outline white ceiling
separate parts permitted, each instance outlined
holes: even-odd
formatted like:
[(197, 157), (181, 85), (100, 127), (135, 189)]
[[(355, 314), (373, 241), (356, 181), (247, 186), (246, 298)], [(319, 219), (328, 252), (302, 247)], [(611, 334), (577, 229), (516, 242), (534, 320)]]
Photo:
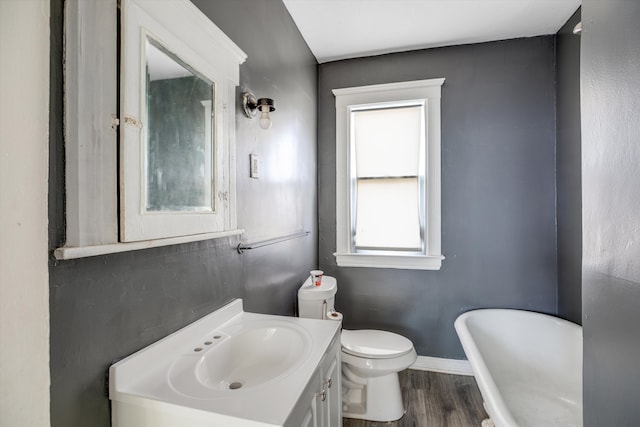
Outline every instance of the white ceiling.
[(556, 33), (579, 7), (582, 0), (283, 0), (285, 5), (317, 60), (321, 63), (342, 59), (418, 49), (543, 35)]

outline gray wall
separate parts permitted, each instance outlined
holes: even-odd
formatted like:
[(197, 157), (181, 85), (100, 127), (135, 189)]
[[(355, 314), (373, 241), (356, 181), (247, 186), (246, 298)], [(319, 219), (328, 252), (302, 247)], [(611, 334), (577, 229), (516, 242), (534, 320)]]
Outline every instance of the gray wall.
[(624, 0), (584, 0), (582, 8), (583, 24), (581, 62), (582, 132), (583, 243), (584, 405), (585, 426), (616, 426), (627, 427), (640, 425), (640, 411), (638, 404), (640, 393), (640, 328), (640, 151), (640, 86), (638, 77), (640, 68), (640, 2)]
[[(51, 378), (51, 422), (54, 427), (102, 427), (110, 425), (109, 404), (104, 392), (104, 375), (111, 361), (129, 354), (205, 315), (237, 297), (244, 298), (245, 308), (252, 311), (292, 315), (294, 311), (297, 288), (317, 262), (316, 150), (317, 64), (281, 2), (266, 0), (200, 0), (195, 3), (232, 39), (248, 54), (248, 60), (241, 67), (241, 87), (251, 89), (256, 95), (274, 98), (276, 103), (272, 129), (266, 132), (258, 129), (257, 120), (249, 121), (237, 110), (237, 152), (238, 224), (248, 232), (242, 239), (252, 241), (309, 229), (313, 235), (238, 255), (235, 251), (238, 239), (230, 238), (61, 262), (50, 261)], [(52, 249), (64, 242), (64, 150), (62, 131), (62, 0), (52, 0), (50, 224), (50, 245)], [(260, 180), (249, 179), (249, 156), (252, 152), (260, 155), (262, 165)]]
[[(338, 278), (337, 309), (344, 311), (346, 328), (383, 328), (404, 334), (413, 341), (419, 355), (462, 359), (464, 355), (453, 327), (454, 320), (461, 312), (480, 307), (513, 307), (552, 313), (557, 311), (555, 152), (555, 85), (554, 36), (546, 36), (489, 43), (449, 47), (334, 62), (320, 65), (319, 72), (318, 160), (319, 164), (319, 258), (321, 270)], [(334, 259), (335, 245), (335, 110), (332, 89), (337, 88), (439, 77), (446, 78), (442, 94), (442, 250), (446, 258), (440, 271), (420, 271), (337, 267)]]
[(580, 324), (582, 311), (581, 293), (582, 287), (581, 276), (582, 246), (581, 149), (580, 92), (580, 36), (573, 34), (573, 29), (580, 20), (580, 8), (557, 33), (556, 42), (556, 169), (557, 191), (557, 239), (558, 261), (558, 312), (559, 316)]

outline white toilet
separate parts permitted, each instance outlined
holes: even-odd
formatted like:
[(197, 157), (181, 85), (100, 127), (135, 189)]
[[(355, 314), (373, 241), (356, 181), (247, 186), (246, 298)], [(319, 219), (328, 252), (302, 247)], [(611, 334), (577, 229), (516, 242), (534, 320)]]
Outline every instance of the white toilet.
[[(394, 333), (377, 330), (342, 330), (341, 337), (343, 416), (380, 422), (393, 421), (401, 418), (405, 411), (402, 399), (398, 376), (398, 372), (407, 368), (415, 362), (417, 355), (412, 343), (409, 339)], [(323, 275), (320, 287), (314, 285), (309, 277), (298, 290), (298, 305), (300, 317), (334, 320), (342, 320), (342, 315), (334, 310), (335, 295), (337, 291), (337, 282), (335, 278)]]

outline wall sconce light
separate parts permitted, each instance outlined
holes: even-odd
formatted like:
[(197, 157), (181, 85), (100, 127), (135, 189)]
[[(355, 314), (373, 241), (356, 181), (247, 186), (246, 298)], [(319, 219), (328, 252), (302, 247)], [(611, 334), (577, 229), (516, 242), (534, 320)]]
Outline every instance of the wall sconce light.
[(258, 110), (261, 112), (259, 120), (259, 127), (265, 130), (270, 128), (272, 124), (270, 116), (270, 112), (275, 111), (274, 100), (269, 98), (260, 98), (256, 100), (256, 98), (251, 92), (245, 92), (242, 96), (242, 104), (246, 117), (252, 118), (256, 116)]

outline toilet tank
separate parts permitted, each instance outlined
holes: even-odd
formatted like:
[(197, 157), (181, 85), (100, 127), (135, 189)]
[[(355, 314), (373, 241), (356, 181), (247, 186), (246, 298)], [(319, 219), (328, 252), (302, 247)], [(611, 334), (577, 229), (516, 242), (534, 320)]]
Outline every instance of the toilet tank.
[(309, 276), (298, 291), (298, 309), (299, 317), (322, 319), (326, 318), (326, 313), (334, 310), (335, 295), (337, 291), (337, 283), (336, 278), (324, 275), (322, 278), (320, 286), (315, 286), (312, 282)]

